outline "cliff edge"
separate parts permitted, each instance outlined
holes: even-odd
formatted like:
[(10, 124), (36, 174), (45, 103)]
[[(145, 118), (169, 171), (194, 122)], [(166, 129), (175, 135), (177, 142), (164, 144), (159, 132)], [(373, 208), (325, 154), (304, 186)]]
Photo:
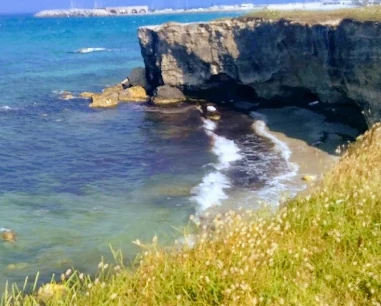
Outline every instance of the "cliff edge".
[(214, 21), (206, 23), (194, 23), (186, 24), (170, 23), (159, 26), (141, 27), (138, 32), (148, 80), (153, 86), (168, 85), (181, 88), (186, 92), (204, 91), (219, 88), (226, 90), (225, 82), (232, 83), (247, 87), (252, 98), (289, 102), (308, 103), (317, 100), (324, 103), (356, 106), (365, 113), (369, 125), (381, 119), (381, 24), (377, 22), (348, 20), (332, 20), (312, 24), (281, 19), (276, 21), (250, 17)]

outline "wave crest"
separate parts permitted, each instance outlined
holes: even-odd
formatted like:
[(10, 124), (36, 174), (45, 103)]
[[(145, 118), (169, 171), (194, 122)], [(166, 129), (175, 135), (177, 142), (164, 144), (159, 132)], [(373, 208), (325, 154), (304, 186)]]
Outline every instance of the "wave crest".
[(218, 158), (218, 162), (212, 166), (217, 170), (207, 174), (199, 185), (192, 190), (193, 197), (190, 199), (198, 203), (198, 208), (202, 211), (217, 205), (220, 205), (222, 200), (224, 200), (228, 198), (224, 190), (231, 187), (231, 183), (228, 177), (219, 171), (229, 168), (233, 162), (238, 161), (244, 157), (238, 153), (241, 151), (234, 141), (218, 135), (214, 132), (217, 127), (217, 123), (205, 118), (203, 126), (206, 133), (211, 139), (213, 144), (212, 151)]
[(89, 53), (98, 52), (104, 52), (112, 50), (110, 49), (97, 47), (95, 48), (82, 48), (75, 51), (75, 53), (85, 54)]

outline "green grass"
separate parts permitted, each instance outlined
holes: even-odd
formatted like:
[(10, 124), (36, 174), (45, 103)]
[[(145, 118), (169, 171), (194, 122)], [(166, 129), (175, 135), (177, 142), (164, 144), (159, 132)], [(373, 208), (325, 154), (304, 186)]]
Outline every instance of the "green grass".
[[(62, 275), (62, 283), (52, 283), (35, 290), (34, 294), (25, 294), (14, 287), (9, 289), (3, 297), (0, 305), (199, 305), (380, 305), (381, 299), (381, 125), (377, 124), (357, 140), (343, 156), (341, 160), (309, 194), (291, 200), (276, 213), (261, 211), (239, 211), (217, 216), (211, 224), (199, 228), (192, 247), (185, 243), (168, 250), (160, 247), (156, 237), (147, 245), (134, 241), (143, 250), (132, 268), (99, 263), (99, 275), (93, 277), (70, 271)], [(123, 262), (118, 253), (118, 261)], [(185, 239), (191, 238), (185, 234)]]
[(381, 21), (381, 6), (375, 6), (371, 7), (366, 7), (360, 8), (346, 9), (323, 11), (294, 10), (281, 11), (275, 10), (262, 10), (253, 12), (248, 14), (240, 19), (255, 18), (270, 20), (278, 20), (283, 19), (307, 23), (311, 24), (316, 23), (320, 23), (332, 21), (339, 21), (345, 19), (351, 19), (359, 21), (370, 21), (377, 22)]

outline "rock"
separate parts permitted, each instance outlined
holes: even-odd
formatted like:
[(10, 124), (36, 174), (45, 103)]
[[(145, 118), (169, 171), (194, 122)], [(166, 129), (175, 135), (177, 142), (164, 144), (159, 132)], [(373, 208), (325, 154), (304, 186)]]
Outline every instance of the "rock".
[(91, 97), (96, 93), (88, 92), (82, 92), (79, 96), (86, 99), (91, 99)]
[(121, 82), (121, 84), (124, 90), (125, 89), (130, 87), (130, 83), (128, 78), (127, 78)]
[(317, 176), (313, 175), (306, 175), (302, 177), (302, 180), (308, 182), (312, 182), (317, 180)]
[(71, 92), (67, 91), (64, 91), (60, 94), (59, 98), (63, 100), (70, 100), (75, 98), (75, 97)]
[(30, 265), (27, 263), (19, 263), (15, 264), (9, 264), (7, 267), (8, 270), (22, 270), (28, 267)]
[(91, 100), (92, 98), (92, 102), (89, 106), (92, 108), (106, 108), (115, 107), (118, 105), (119, 101), (119, 93), (117, 92), (104, 92), (104, 93), (92, 95)]
[(214, 106), (211, 105), (207, 106), (207, 111), (208, 113), (212, 113), (217, 112), (217, 108)]
[(221, 116), (220, 113), (216, 112), (212, 113), (207, 114), (207, 118), (213, 121), (217, 121), (221, 120)]
[(123, 90), (124, 90), (123, 85), (121, 84), (117, 84), (117, 85), (105, 88), (102, 93), (106, 94), (113, 93), (117, 93)]
[(365, 112), (370, 125), (381, 118), (381, 39), (381, 22), (363, 22), (350, 19), (311, 24), (285, 20), (276, 21), (247, 17), (186, 24), (167, 24), (160, 26), (148, 26), (139, 28), (138, 33), (148, 81), (154, 87), (166, 85), (190, 91), (198, 91), (215, 88), (216, 93), (222, 90), (228, 93), (231, 87), (226, 84), (239, 84), (244, 86), (258, 98), (270, 102), (275, 100), (286, 103), (294, 103), (301, 100), (305, 107), (312, 101), (319, 101), (322, 107), (334, 104), (340, 111), (338, 115), (351, 121), (364, 120), (360, 110)]
[(144, 88), (140, 86), (135, 86), (128, 88), (120, 92), (119, 93), (119, 101), (124, 102), (147, 102), (149, 101), (149, 97), (146, 92)]
[(12, 230), (10, 230), (6, 229), (2, 231), (1, 234), (2, 239), (7, 242), (11, 242), (12, 243), (16, 241), (16, 233)]
[(139, 67), (133, 69), (128, 77), (128, 87), (133, 86), (139, 86), (143, 87), (146, 91), (150, 91), (151, 89), (151, 87), (148, 82), (146, 76), (146, 72), (145, 68)]
[(93, 94), (91, 97), (92, 102), (90, 105), (91, 108), (106, 108), (115, 107), (118, 105), (119, 101), (119, 92), (124, 90), (122, 84), (119, 84), (114, 86), (110, 87), (104, 89), (102, 93), (98, 94)]
[(163, 105), (177, 103), (183, 102), (187, 99), (186, 98), (182, 92), (182, 91), (175, 87), (167, 86), (169, 85), (165, 85), (157, 88), (154, 92), (153, 99), (152, 97), (152, 102), (157, 105)]

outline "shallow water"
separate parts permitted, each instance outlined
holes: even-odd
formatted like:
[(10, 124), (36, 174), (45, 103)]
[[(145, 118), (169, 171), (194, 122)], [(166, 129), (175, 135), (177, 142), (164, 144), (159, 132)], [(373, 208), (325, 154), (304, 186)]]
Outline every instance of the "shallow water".
[[(136, 35), (137, 26), (148, 24), (157, 24), (167, 21), (201, 21), (235, 14), (227, 13), (107, 18), (39, 19), (28, 16), (0, 16), (0, 23), (0, 120), (1, 124), (0, 143), (0, 228), (10, 228), (18, 232), (17, 242), (13, 244), (0, 242), (0, 286), (6, 281), (19, 281), (40, 271), (43, 279), (49, 279), (52, 272), (59, 273), (72, 266), (88, 272), (93, 272), (103, 254), (110, 261), (110, 244), (116, 249), (123, 249), (126, 258), (132, 258), (137, 250), (130, 242), (135, 239), (150, 240), (155, 233), (168, 244), (178, 236), (171, 226), (180, 228), (187, 224), (190, 215), (228, 199), (231, 194), (262, 189), (273, 175), (286, 171), (282, 154), (273, 151), (271, 141), (254, 134), (251, 128), (252, 120), (232, 111), (222, 110), (228, 120), (219, 123), (212, 135), (206, 130), (198, 112), (194, 110), (167, 112), (148, 111), (145, 106), (137, 104), (122, 104), (115, 110), (93, 110), (88, 107), (88, 101), (81, 99), (64, 101), (59, 98), (60, 91), (67, 90), (76, 94), (82, 91), (98, 91), (125, 78), (133, 67), (143, 65)], [(202, 201), (195, 200), (203, 192), (212, 196), (212, 200)], [(206, 187), (201, 183), (213, 173), (217, 173)], [(220, 194), (209, 193), (217, 184)], [(221, 183), (218, 177), (226, 177)], [(212, 137), (219, 137), (216, 143)]]

